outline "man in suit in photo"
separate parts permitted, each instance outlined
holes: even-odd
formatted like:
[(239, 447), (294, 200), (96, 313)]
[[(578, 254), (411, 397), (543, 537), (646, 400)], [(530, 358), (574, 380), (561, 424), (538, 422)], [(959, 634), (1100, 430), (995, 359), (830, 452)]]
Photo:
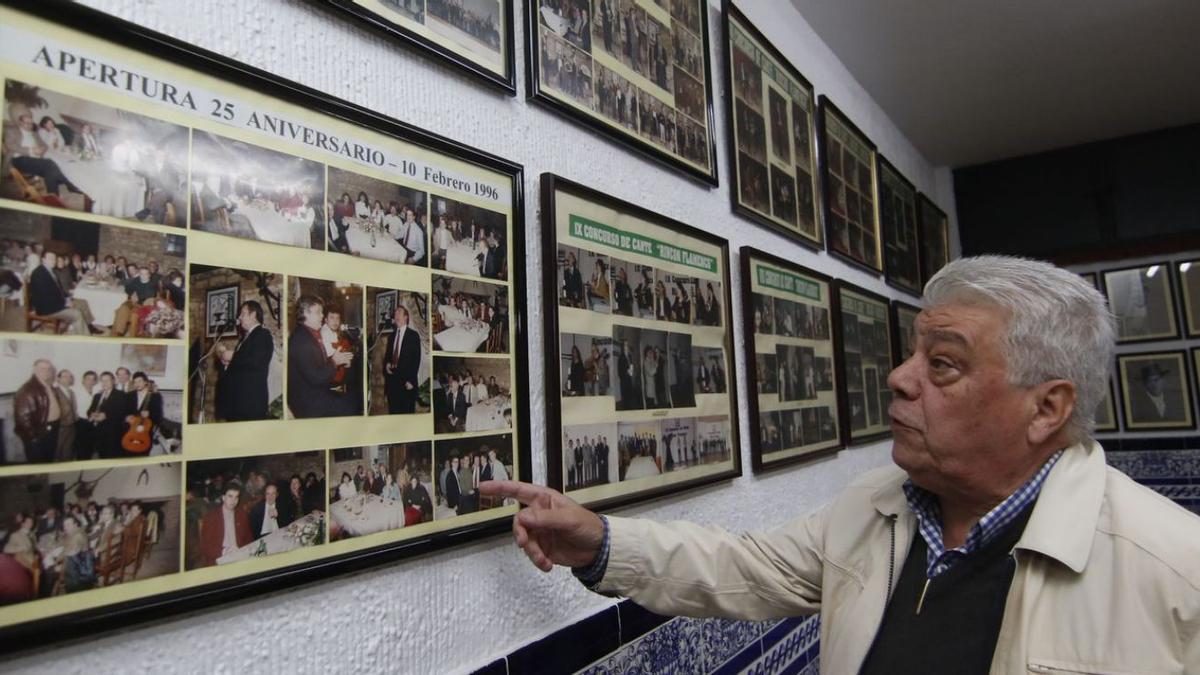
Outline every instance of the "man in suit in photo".
[(1133, 421), (1137, 423), (1187, 422), (1181, 398), (1166, 391), (1165, 378), (1171, 372), (1159, 362), (1152, 362), (1141, 367), (1139, 373), (1139, 382), (1134, 384), (1130, 393), (1131, 410)]
[(294, 518), (293, 511), (285, 506), (284, 501), (279, 499), (279, 488), (272, 482), (264, 488), (263, 497), (249, 512), (249, 517), (253, 539), (258, 539), (290, 524)]
[(242, 303), (239, 310), (238, 323), (243, 335), (232, 350), (219, 350), (216, 412), (218, 418), (227, 421), (261, 420), (270, 418), (268, 376), (274, 350), (274, 339), (263, 324), (263, 308), (257, 301), (249, 300)]
[(105, 371), (99, 376), (100, 390), (94, 395), (88, 410), (88, 418), (92, 426), (91, 435), (95, 442), (94, 449), (100, 458), (107, 459), (119, 457), (123, 453), (120, 443), (123, 432), (123, 421), (127, 408), (126, 395), (115, 388), (115, 376), (110, 372)]
[(145, 207), (134, 216), (143, 221), (149, 218), (155, 223), (166, 224), (169, 205), (173, 209), (177, 226), (182, 210), (178, 194), (184, 182), (178, 168), (168, 158), (168, 150), (164, 140), (155, 149), (153, 156), (137, 171), (145, 179), (148, 190), (148, 196)]
[(64, 411), (54, 385), (55, 371), (54, 365), (46, 359), (38, 359), (33, 364), (31, 377), (16, 391), (13, 401), (13, 413), (15, 420), (15, 431), (24, 444), (26, 462), (43, 463), (54, 461), (56, 453)]
[(55, 455), (55, 462), (71, 461), (74, 457), (74, 450), (76, 443), (76, 423), (79, 411), (79, 403), (76, 397), (74, 387), (74, 375), (70, 370), (62, 369), (56, 374), (54, 391), (58, 399), (62, 412), (60, 420), (59, 432)]
[(583, 308), (584, 289), (582, 276), (579, 270), (574, 252), (567, 252), (566, 267), (563, 273), (563, 283), (564, 305), (571, 307)]
[(103, 332), (91, 326), (94, 319), (86, 301), (71, 298), (67, 290), (60, 283), (55, 271), (57, 264), (57, 255), (49, 250), (42, 253), (41, 264), (31, 271), (29, 282), (30, 296), (30, 304), (34, 312), (39, 316), (63, 320), (70, 324), (70, 332), (79, 335)]
[(244, 511), (238, 508), (241, 495), (241, 487), (236, 483), (226, 486), (222, 494), (220, 508), (210, 510), (201, 521), (200, 542), (200, 552), (204, 567), (216, 565), (217, 559), (253, 541), (254, 537), (250, 519)]
[(353, 352), (339, 351), (327, 356), (320, 334), (324, 319), (324, 303), (320, 298), (310, 295), (302, 295), (297, 302), (298, 325), (294, 328), (288, 342), (288, 377), (287, 402), (294, 416), (300, 418), (343, 416), (353, 414), (350, 400), (332, 390), (336, 385), (334, 378), (339, 366), (351, 366), (354, 356)]
[(410, 414), (415, 412), (418, 393), (418, 374), (421, 358), (420, 335), (409, 327), (409, 314), (406, 308), (398, 304), (393, 313), (395, 329), (389, 337), (384, 358), (384, 385), (389, 414)]
[[(65, 186), (70, 193), (85, 194), (67, 178), (54, 160), (45, 158), (48, 148), (38, 135), (32, 116), (28, 113), (19, 116), (17, 126), (7, 128), (4, 138), (4, 143), (11, 159), (12, 166), (23, 174), (30, 176), (40, 176), (45, 183), (47, 192), (57, 200), (61, 186)], [(85, 211), (90, 211), (90, 200), (85, 196)]]

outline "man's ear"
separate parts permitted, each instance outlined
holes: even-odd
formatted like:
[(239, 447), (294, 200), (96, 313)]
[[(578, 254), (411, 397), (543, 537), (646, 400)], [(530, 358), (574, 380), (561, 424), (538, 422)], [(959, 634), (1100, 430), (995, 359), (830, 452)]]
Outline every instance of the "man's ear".
[(1034, 398), (1035, 411), (1028, 428), (1027, 437), (1030, 444), (1035, 446), (1043, 444), (1062, 430), (1074, 411), (1076, 400), (1076, 392), (1074, 384), (1069, 381), (1060, 379), (1048, 381), (1037, 386), (1032, 391)]

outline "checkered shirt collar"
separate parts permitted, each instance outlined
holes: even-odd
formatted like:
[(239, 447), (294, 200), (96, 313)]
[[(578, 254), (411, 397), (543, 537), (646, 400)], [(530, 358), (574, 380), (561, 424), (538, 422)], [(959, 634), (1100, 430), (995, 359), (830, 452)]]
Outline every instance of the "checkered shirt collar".
[(927, 578), (933, 578), (944, 572), (964, 557), (973, 553), (995, 539), (1019, 516), (1036, 501), (1046, 477), (1065, 450), (1060, 450), (1050, 457), (1035, 474), (1012, 494), (981, 518), (970, 530), (963, 546), (948, 550), (944, 547), (942, 516), (939, 498), (934, 494), (917, 486), (909, 479), (902, 485), (909, 508), (917, 518), (919, 531), (927, 546)]

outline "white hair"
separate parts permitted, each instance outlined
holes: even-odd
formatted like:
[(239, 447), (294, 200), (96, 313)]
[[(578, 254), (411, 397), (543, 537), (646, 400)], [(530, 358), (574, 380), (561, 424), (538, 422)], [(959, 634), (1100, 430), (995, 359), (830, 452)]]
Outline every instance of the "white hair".
[(1007, 335), (1002, 343), (1010, 384), (1028, 388), (1053, 379), (1063, 379), (1072, 383), (1076, 391), (1075, 407), (1065, 427), (1072, 442), (1083, 442), (1093, 432), (1095, 412), (1107, 392), (1115, 342), (1115, 321), (1102, 294), (1079, 275), (1044, 262), (1017, 257), (986, 255), (958, 259), (945, 266), (929, 280), (923, 292), (927, 307), (957, 302), (995, 305), (1008, 311)]

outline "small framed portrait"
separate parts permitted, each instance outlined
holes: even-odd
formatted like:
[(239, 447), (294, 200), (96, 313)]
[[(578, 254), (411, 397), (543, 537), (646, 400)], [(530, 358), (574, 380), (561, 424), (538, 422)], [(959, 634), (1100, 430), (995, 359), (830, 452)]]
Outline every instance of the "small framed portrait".
[(1179, 333), (1169, 264), (1164, 262), (1106, 271), (1102, 274), (1105, 293), (1108, 299), (1110, 308), (1117, 320), (1117, 343), (1130, 343), (1173, 339), (1179, 337)]
[(1126, 431), (1165, 430), (1182, 430), (1195, 428), (1194, 404), (1187, 356), (1183, 350), (1118, 355), (1117, 364), (1123, 413)]
[(1200, 260), (1190, 260), (1175, 263), (1183, 311), (1183, 320), (1185, 335), (1189, 338), (1200, 337)]
[(376, 310), (374, 315), (374, 319), (376, 323), (376, 334), (381, 334), (389, 333), (395, 330), (395, 324), (393, 318), (399, 293), (398, 290), (393, 289), (379, 292), (375, 295)]
[(1099, 433), (1110, 432), (1115, 432), (1119, 430), (1119, 424), (1117, 420), (1117, 414), (1113, 394), (1113, 384), (1110, 378), (1103, 398), (1097, 408), (1094, 420), (1094, 431)]
[(206, 335), (209, 339), (237, 335), (237, 310), (239, 303), (239, 286), (229, 286), (207, 290), (206, 313)]

